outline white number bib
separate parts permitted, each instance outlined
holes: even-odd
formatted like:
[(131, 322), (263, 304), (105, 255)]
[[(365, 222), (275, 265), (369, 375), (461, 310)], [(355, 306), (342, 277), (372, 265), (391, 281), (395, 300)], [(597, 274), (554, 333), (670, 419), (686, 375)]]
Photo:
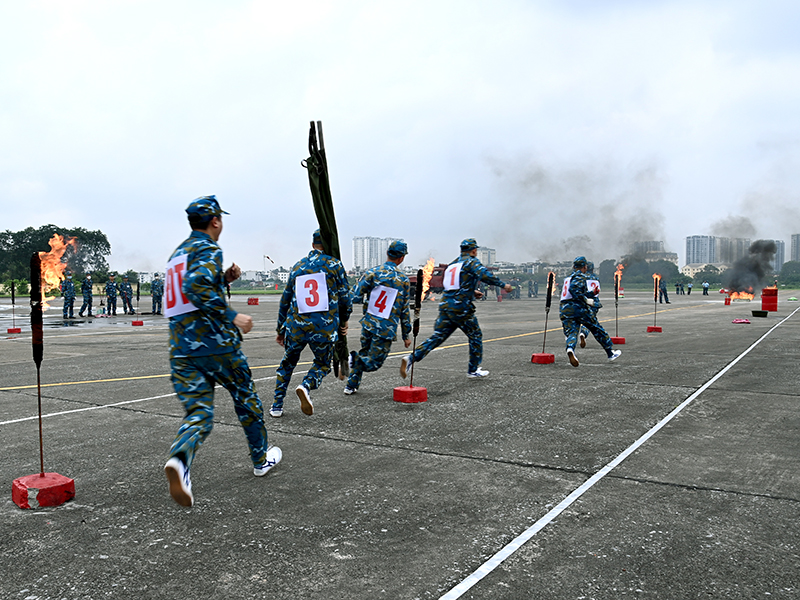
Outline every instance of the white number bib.
[(367, 310), (368, 313), (384, 319), (388, 319), (391, 313), (398, 291), (396, 288), (387, 287), (382, 285), (378, 285), (370, 293)]
[(182, 290), (183, 278), (186, 270), (188, 259), (188, 254), (183, 254), (172, 259), (168, 262), (164, 284), (165, 284), (165, 308), (164, 313), (165, 317), (171, 317), (180, 315), (198, 310), (186, 297)]
[(560, 300), (562, 301), (574, 298), (569, 291), (570, 281), (571, 283), (571, 277), (567, 277), (564, 281), (561, 295)]
[(448, 266), (444, 273), (443, 286), (445, 290), (456, 290), (460, 288), (460, 276), (463, 264), (463, 262), (457, 262)]
[(303, 314), (315, 312), (323, 312), (328, 311), (329, 307), (328, 291), (326, 281), (325, 273), (319, 272), (298, 276), (295, 281), (295, 292), (297, 303), (299, 313)]
[(590, 293), (599, 294), (600, 290), (600, 285), (598, 280), (594, 279), (588, 279), (587, 282), (587, 288)]

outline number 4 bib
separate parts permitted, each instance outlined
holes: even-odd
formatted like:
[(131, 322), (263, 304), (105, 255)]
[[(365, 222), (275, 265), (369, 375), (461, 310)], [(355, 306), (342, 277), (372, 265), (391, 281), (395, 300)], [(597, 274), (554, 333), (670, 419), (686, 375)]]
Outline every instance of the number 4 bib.
[(384, 319), (389, 319), (393, 305), (398, 293), (396, 288), (387, 287), (382, 285), (377, 285), (370, 293), (367, 310), (368, 313)]
[(460, 288), (460, 276), (463, 264), (463, 262), (457, 262), (448, 266), (444, 273), (443, 286), (445, 290), (456, 290)]
[(295, 292), (299, 314), (303, 314), (315, 312), (326, 312), (329, 308), (328, 292), (325, 274), (321, 272), (297, 276), (295, 282)]

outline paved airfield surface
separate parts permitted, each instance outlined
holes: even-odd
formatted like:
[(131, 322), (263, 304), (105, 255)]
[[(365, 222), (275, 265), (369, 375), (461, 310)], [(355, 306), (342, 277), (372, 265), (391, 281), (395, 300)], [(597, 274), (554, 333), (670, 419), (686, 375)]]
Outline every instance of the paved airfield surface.
[[(780, 291), (778, 310), (764, 319), (750, 316), (761, 302), (723, 304), (721, 295), (670, 296), (672, 304), (658, 305), (657, 322), (663, 333), (646, 333), (654, 318), (651, 293), (630, 292), (619, 303), (619, 335), (626, 338), (622, 356), (611, 364), (593, 339), (578, 354), (582, 366), (574, 369), (565, 358), (557, 306), (550, 311), (545, 351), (555, 353), (555, 365), (531, 365), (531, 353), (543, 351), (544, 298), (477, 302), (484, 339), (485, 380), (466, 379), (467, 339), (459, 331), (415, 368), (414, 383), (428, 388), (429, 402), (410, 406), (391, 401), (393, 387), (406, 384), (398, 375), (401, 343), (379, 373), (366, 374), (358, 394), (346, 397), (332, 373), (312, 396), (316, 414), (306, 417), (291, 391), (282, 419), (267, 419), (270, 441), (283, 450), (283, 461), (264, 478), (254, 478), (244, 437), (226, 391), (218, 389), (214, 430), (197, 455), (192, 471), (195, 506), (187, 510), (171, 501), (162, 468), (183, 413), (170, 385), (165, 319), (143, 315), (144, 327), (131, 327), (131, 317), (78, 320), (65, 327), (58, 306), (45, 313), (45, 355), (41, 371), (45, 469), (75, 478), (76, 498), (60, 507), (22, 510), (11, 501), (12, 480), (39, 471), (36, 375), (25, 308), (21, 336), (0, 336), (0, 483), (0, 597), (7, 599), (195, 598), (354, 599), (800, 598), (800, 352), (800, 304), (786, 300), (797, 291)], [(233, 297), (234, 308), (254, 316), (256, 326), (243, 343), (261, 396), (268, 408), (282, 351), (274, 341), (277, 297), (247, 307), (244, 297)], [(437, 304), (426, 303), (419, 342), (432, 330)], [(612, 336), (615, 332), (613, 302), (607, 299), (599, 316)], [(0, 301), (0, 332), (11, 326), (9, 300)], [(290, 389), (298, 384), (311, 356), (306, 350)], [(359, 325), (351, 319), (350, 347), (357, 345)], [(742, 316), (752, 324), (732, 324)]]

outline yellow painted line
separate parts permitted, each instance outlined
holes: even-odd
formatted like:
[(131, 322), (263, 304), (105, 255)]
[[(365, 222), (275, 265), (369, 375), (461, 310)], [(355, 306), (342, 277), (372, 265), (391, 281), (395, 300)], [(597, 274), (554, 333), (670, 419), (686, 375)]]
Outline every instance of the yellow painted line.
[[(75, 385), (143, 380), (169, 377), (171, 374), (161, 374), (157, 375), (142, 376), (66, 382), (42, 384), (41, 388), (57, 387)], [(541, 330), (497, 338), (483, 340), (487, 343), (537, 335), (545, 332)], [(24, 386), (0, 387), (0, 391), (8, 391), (30, 389), (36, 389), (37, 385), (26, 385)], [(669, 308), (659, 312), (664, 312), (709, 306), (713, 304), (704, 304), (692, 306)], [(436, 349), (448, 349), (468, 346), (468, 342), (444, 346), (440, 346)], [(620, 320), (653, 316), (652, 313), (643, 314), (621, 317)], [(251, 370), (277, 368), (279, 364), (251, 367)], [(406, 350), (400, 352), (390, 353), (389, 356), (404, 356), (410, 352)], [(546, 332), (560, 331), (562, 327), (550, 328)], [(311, 362), (299, 362), (297, 366), (313, 364)], [(599, 322), (604, 323), (615, 320), (611, 318)]]

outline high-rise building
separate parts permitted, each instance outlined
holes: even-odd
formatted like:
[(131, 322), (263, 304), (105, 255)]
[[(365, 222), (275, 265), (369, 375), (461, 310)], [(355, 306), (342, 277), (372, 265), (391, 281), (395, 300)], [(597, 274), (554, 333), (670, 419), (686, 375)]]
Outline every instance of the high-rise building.
[(776, 245), (776, 252), (773, 260), (771, 263), (773, 270), (776, 274), (780, 272), (781, 268), (785, 261), (785, 242), (782, 240), (773, 240)]
[(742, 238), (736, 238), (716, 237), (716, 252), (717, 262), (725, 264), (732, 264), (741, 258), (748, 256), (751, 243), (750, 239)]
[(716, 249), (716, 238), (713, 236), (703, 236), (695, 235), (686, 238), (686, 264), (712, 264), (717, 262)]
[(478, 247), (477, 258), (482, 264), (486, 266), (494, 264), (496, 261), (496, 250), (491, 248), (485, 247)]
[(632, 243), (632, 254), (637, 255), (641, 255), (649, 253), (664, 253), (664, 241), (641, 241)]
[(800, 234), (791, 234), (790, 253), (790, 261), (800, 261)]
[(401, 238), (394, 238), (359, 237), (353, 237), (353, 259), (355, 268), (364, 270), (382, 264), (386, 261), (386, 254), (391, 243)]

